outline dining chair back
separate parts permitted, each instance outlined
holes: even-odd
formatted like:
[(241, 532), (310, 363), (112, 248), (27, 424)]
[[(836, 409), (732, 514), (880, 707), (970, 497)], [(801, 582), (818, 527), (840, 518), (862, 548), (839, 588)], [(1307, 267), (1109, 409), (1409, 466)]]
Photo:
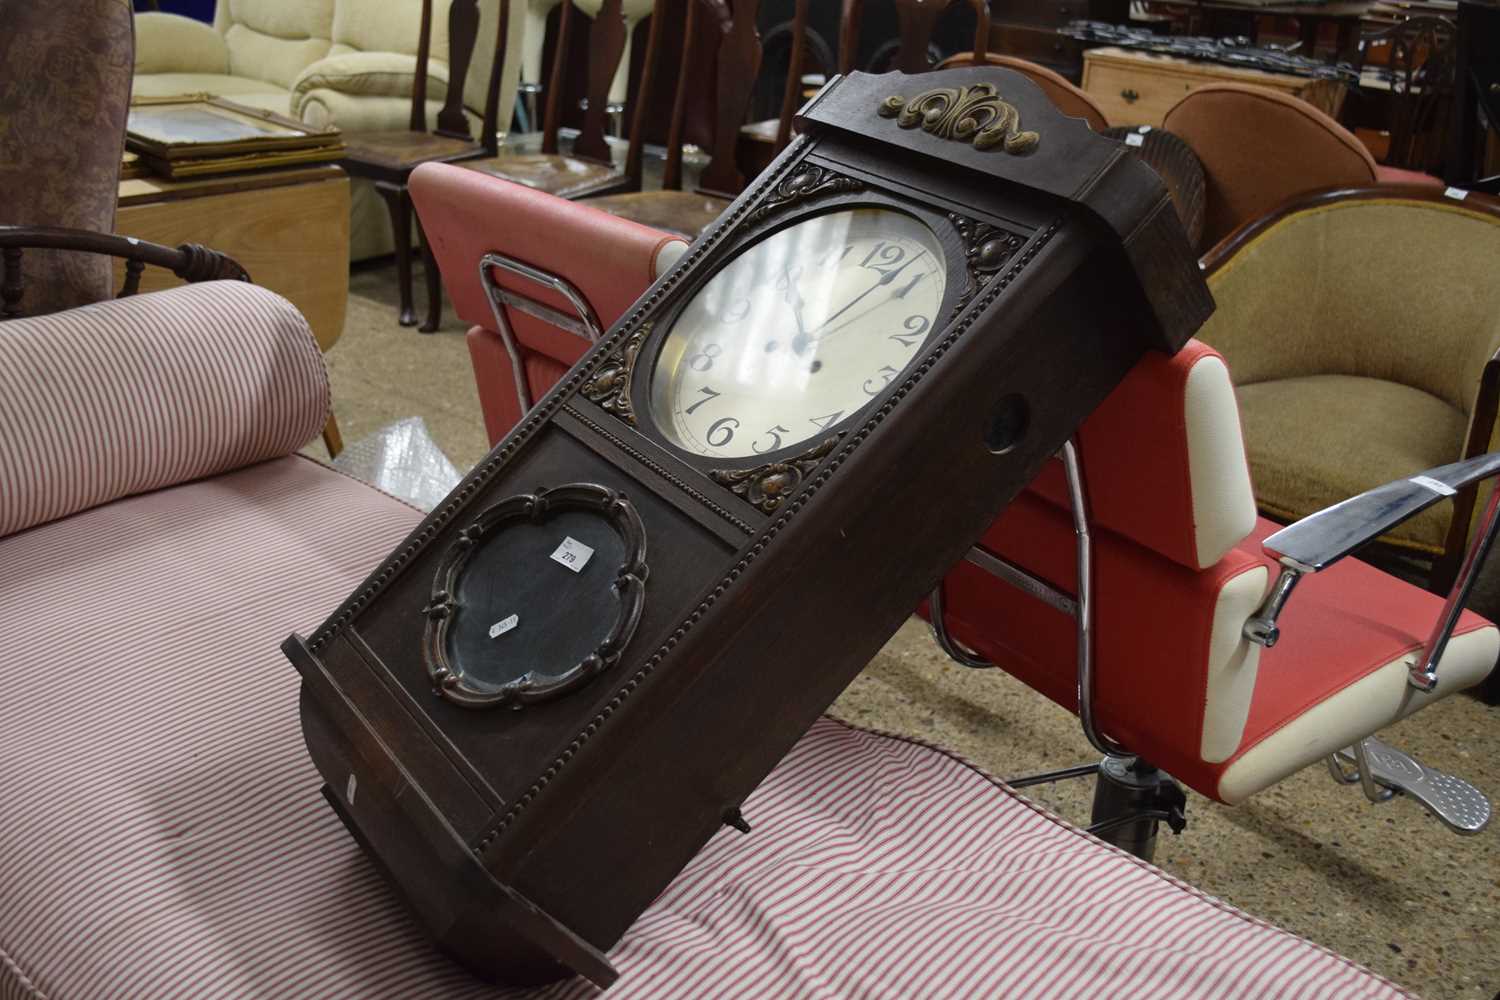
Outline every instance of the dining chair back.
[[(480, 133), (475, 139), (464, 104), (465, 82), (475, 50), (481, 18), (478, 0), (451, 0), (448, 7), (449, 78), (445, 98), (429, 133), (427, 90), (431, 60), (434, 10), (434, 0), (423, 0), (408, 127), (404, 130), (361, 132), (350, 135), (342, 165), (354, 177), (369, 179), (388, 207), (395, 236), (399, 306), (398, 322), (404, 326), (416, 325), (417, 319), (412, 297), (412, 211), (407, 182), (416, 166), (428, 162), (457, 162), (495, 155), (498, 148), (499, 103), (509, 29), (511, 0), (498, 0), (499, 15)], [(429, 312), (420, 330), (428, 334), (440, 325), (442, 302), (440, 276), (423, 240)]]
[(895, 8), (899, 33), (897, 39), (876, 51), (870, 67), (856, 66), (866, 0), (843, 0), (839, 49), (839, 72), (846, 74), (854, 70), (867, 68), (876, 72), (893, 69), (910, 74), (926, 72), (934, 66), (930, 45), (939, 20), (948, 11), (966, 6), (974, 12), (976, 22), (973, 50), (981, 64), (988, 50), (991, 17), (987, 0), (888, 0)]

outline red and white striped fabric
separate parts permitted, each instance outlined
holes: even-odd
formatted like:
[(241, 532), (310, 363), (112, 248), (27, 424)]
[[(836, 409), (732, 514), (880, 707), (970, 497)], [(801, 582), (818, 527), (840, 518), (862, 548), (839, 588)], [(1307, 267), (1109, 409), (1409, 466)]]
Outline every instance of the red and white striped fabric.
[(329, 407), (328, 385), (319, 350), (300, 312), (277, 294), (242, 282), (211, 282), (0, 324), (0, 537), (122, 497), (215, 474), (296, 451), (322, 429)]
[[(0, 910), (0, 996), (3, 1000), (238, 997), (497, 998), (525, 995), (481, 984), (431, 947), (322, 800), (297, 725), (298, 678), (277, 651), (288, 631), (309, 631), (418, 520), (417, 512), (317, 464), (293, 455), (199, 482), (125, 499), (0, 540)], [(925, 746), (820, 722), (744, 806), (754, 833), (720, 832), (610, 953), (623, 974), (609, 997), (1079, 997), (1399, 997), (1402, 991), (1347, 961), (1213, 900), (1059, 822), (967, 764)], [(596, 996), (592, 987), (572, 981), (538, 993), (553, 998)]]

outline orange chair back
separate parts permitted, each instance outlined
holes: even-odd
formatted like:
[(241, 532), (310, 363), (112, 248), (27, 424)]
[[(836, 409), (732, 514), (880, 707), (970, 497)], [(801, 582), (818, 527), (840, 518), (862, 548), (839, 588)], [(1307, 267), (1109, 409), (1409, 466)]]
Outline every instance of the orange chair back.
[(1192, 90), (1166, 114), (1162, 127), (1188, 142), (1204, 167), (1206, 186), (1204, 246), (1209, 248), (1241, 225), (1260, 217), (1293, 196), (1322, 188), (1369, 185), (1377, 180), (1376, 162), (1359, 140), (1326, 114), (1302, 100), (1265, 88), (1235, 83), (1215, 83)]

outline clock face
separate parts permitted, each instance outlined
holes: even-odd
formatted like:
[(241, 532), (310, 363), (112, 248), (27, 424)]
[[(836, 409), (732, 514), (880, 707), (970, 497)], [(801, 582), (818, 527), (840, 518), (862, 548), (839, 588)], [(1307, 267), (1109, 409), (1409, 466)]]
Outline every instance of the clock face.
[(694, 454), (730, 459), (770, 454), (826, 432), (865, 407), (913, 361), (937, 322), (948, 275), (940, 242), (926, 225), (905, 213), (881, 208), (858, 208), (822, 214), (783, 229), (745, 250), (716, 273), (682, 310), (663, 342), (651, 379), (651, 408), (657, 426), (670, 442)]

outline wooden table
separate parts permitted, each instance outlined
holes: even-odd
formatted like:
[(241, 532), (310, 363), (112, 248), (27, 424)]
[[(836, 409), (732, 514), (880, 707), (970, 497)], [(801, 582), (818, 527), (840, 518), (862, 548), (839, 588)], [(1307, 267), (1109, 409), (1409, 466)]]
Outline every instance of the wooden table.
[[(255, 283), (287, 297), (306, 317), (322, 350), (327, 351), (342, 334), (348, 291), (349, 269), (349, 181), (341, 167), (325, 164), (174, 182), (151, 176), (121, 180), (116, 225), (118, 233), (172, 246), (196, 242), (229, 255), (245, 268)], [(142, 276), (141, 292), (179, 286), (180, 279), (158, 268), (148, 268)], [(116, 288), (122, 279), (124, 265), (117, 261)]]
[(1085, 51), (1082, 87), (1095, 100), (1111, 125), (1161, 125), (1164, 115), (1190, 90), (1213, 82), (1239, 82), (1271, 88), (1301, 98), (1336, 119), (1347, 89), (1338, 81), (1293, 76), (1114, 47), (1103, 47)]

